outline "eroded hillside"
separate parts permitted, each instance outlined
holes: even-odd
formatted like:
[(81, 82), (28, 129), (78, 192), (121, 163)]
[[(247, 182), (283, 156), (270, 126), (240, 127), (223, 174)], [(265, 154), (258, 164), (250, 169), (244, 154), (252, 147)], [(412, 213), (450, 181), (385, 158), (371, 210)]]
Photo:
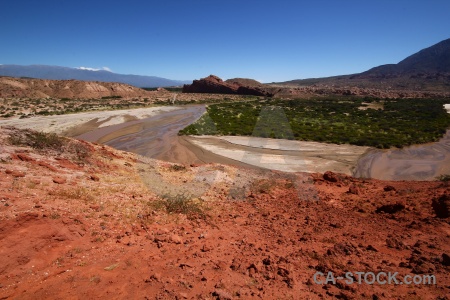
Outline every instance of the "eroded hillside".
[[(0, 298), (95, 298), (104, 297), (166, 299), (244, 299), (262, 298), (317, 299), (332, 297), (343, 299), (371, 298), (376, 299), (444, 299), (450, 292), (450, 211), (448, 182), (387, 182), (359, 179), (333, 173), (288, 175), (278, 172), (250, 170), (215, 164), (183, 166), (151, 160), (104, 146), (13, 128), (2, 128), (0, 132), (1, 161), (0, 166)], [(406, 275), (435, 274), (436, 285), (379, 285), (338, 283), (321, 285), (314, 282), (313, 276), (319, 271), (326, 274), (329, 270), (340, 276), (346, 272), (399, 272), (397, 279), (402, 280)]]

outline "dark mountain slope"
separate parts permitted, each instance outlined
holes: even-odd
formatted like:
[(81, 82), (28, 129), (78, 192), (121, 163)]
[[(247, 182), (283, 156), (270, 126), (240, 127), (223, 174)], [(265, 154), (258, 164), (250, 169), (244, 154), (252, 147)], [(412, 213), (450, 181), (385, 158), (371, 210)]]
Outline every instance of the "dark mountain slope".
[(392, 89), (427, 91), (450, 91), (450, 39), (446, 39), (430, 47), (424, 49), (408, 57), (396, 64), (388, 64), (375, 67), (367, 71), (356, 74), (337, 76), (322, 78), (315, 78), (299, 80), (295, 80), (279, 83), (283, 85), (299, 85), (303, 86), (314, 85), (330, 85), (339, 87), (348, 86), (367, 88)]

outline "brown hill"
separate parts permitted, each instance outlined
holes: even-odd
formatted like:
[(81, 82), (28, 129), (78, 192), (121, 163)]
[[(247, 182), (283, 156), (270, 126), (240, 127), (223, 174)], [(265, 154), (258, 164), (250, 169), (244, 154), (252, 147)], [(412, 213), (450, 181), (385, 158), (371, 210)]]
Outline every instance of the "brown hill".
[(233, 78), (225, 81), (227, 83), (232, 84), (236, 84), (242, 86), (256, 86), (261, 87), (264, 85), (259, 82), (253, 79), (243, 78)]
[(89, 81), (69, 80), (55, 80), (29, 79), (6, 77), (0, 77), (0, 98), (54, 98), (87, 99), (115, 96), (119, 96), (124, 98), (139, 97), (151, 95), (151, 93), (142, 89), (130, 85), (119, 83), (110, 83)]

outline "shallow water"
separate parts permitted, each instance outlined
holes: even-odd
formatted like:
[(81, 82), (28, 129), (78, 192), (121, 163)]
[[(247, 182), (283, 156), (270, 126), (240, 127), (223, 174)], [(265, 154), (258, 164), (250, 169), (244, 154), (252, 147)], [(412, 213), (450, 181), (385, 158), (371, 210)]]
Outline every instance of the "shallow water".
[[(191, 152), (193, 144), (189, 145), (182, 145), (177, 135), (178, 131), (196, 121), (206, 110), (204, 105), (183, 106), (175, 110), (164, 112), (148, 118), (100, 128), (76, 137), (88, 141), (104, 143), (117, 149), (133, 152), (148, 157), (183, 163), (194, 159), (195, 155)], [(450, 129), (441, 140), (435, 143), (406, 147), (402, 149), (380, 150), (374, 149), (362, 155), (358, 160), (352, 176), (388, 180), (432, 180), (442, 174), (450, 174)], [(300, 157), (305, 150), (297, 145), (286, 144), (290, 149), (283, 149), (285, 153), (278, 153), (283, 156), (289, 152), (294, 152), (298, 150)], [(223, 162), (219, 156), (224, 150), (215, 150), (216, 156), (201, 160), (205, 162)], [(310, 171), (314, 169), (310, 166), (303, 170), (300, 163), (306, 161), (304, 156), (297, 166), (293, 166), (293, 171)], [(318, 155), (323, 158), (333, 161), (337, 159)], [(256, 151), (258, 147), (249, 147), (251, 152)], [(231, 162), (241, 160), (233, 156)], [(270, 143), (266, 149), (276, 151), (276, 149), (270, 149)], [(201, 152), (209, 152), (204, 149), (199, 148)], [(341, 169), (333, 171), (346, 173)], [(254, 142), (258, 141), (253, 138), (249, 137)], [(271, 168), (269, 163), (265, 168)], [(338, 150), (332, 153), (338, 154)]]
[(420, 145), (415, 145), (401, 149), (379, 150), (373, 150), (361, 157), (358, 162), (353, 175), (357, 177), (374, 178), (384, 180), (433, 180), (438, 176), (444, 174), (450, 174), (450, 130), (448, 130), (443, 138), (437, 142)]
[(142, 155), (153, 158), (157, 158), (170, 148), (171, 143), (177, 139), (178, 131), (196, 121), (206, 110), (204, 105), (194, 105), (190, 106), (180, 107), (180, 109), (161, 113), (155, 116), (139, 120), (97, 129), (76, 137), (78, 138), (93, 142), (101, 142), (117, 149), (133, 152)]

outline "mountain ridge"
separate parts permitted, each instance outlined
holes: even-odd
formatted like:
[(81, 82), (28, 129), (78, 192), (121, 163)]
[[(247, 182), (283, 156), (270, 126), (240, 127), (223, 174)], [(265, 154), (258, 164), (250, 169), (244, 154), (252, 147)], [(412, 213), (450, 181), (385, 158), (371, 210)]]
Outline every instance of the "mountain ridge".
[(60, 66), (38, 65), (26, 65), (4, 64), (0, 66), (0, 76), (15, 77), (24, 77), (38, 79), (61, 80), (74, 80), (89, 81), (112, 82), (128, 84), (138, 87), (162, 87), (179, 86), (192, 81), (173, 80), (155, 76), (151, 76), (128, 74), (120, 74), (101, 69), (97, 70), (93, 70)]
[(449, 38), (417, 52), (407, 57), (396, 64), (386, 64), (374, 67), (366, 71), (360, 73), (319, 78), (314, 78), (300, 79), (275, 83), (271, 83), (273, 84), (305, 86), (310, 85), (315, 85), (350, 86), (366, 88), (397, 89), (427, 91), (450, 91), (450, 38)]

